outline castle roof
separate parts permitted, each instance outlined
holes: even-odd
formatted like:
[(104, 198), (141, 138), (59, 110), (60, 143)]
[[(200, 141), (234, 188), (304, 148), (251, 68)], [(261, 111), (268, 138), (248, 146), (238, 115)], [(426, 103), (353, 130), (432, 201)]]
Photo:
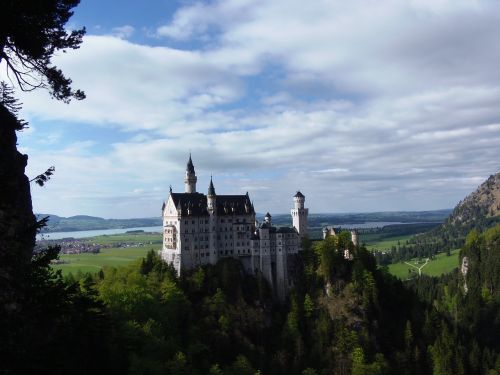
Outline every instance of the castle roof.
[(186, 171), (190, 173), (195, 174), (194, 166), (192, 161), (191, 154), (189, 155), (189, 159), (187, 164)]
[(294, 196), (295, 197), (301, 198), (305, 198), (305, 196), (299, 191), (298, 190)]
[(208, 195), (216, 196), (214, 195), (216, 195), (212, 179), (212, 177), (211, 177), (209, 186), (208, 191)]
[[(181, 210), (181, 215), (186, 216), (208, 216), (209, 214), (207, 207), (207, 196), (200, 193), (172, 193), (171, 196), (176, 208)], [(254, 208), (250, 201), (248, 195), (218, 195), (216, 202), (216, 211), (217, 215), (221, 216), (242, 215), (255, 214)]]

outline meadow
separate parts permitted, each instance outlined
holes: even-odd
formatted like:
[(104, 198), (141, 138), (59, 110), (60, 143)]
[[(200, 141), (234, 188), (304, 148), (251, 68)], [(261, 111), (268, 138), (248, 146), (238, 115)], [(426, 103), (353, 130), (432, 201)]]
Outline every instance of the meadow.
[(386, 251), (390, 251), (393, 246), (398, 248), (398, 244), (402, 245), (406, 244), (406, 241), (410, 239), (414, 235), (407, 235), (391, 237), (384, 238), (379, 240), (377, 239), (371, 239), (369, 236), (371, 235), (362, 235), (361, 238), (361, 242), (366, 244), (367, 249), (371, 251), (375, 250)]
[(71, 273), (86, 272), (93, 273), (97, 272), (106, 266), (113, 267), (119, 267), (127, 264), (139, 258), (145, 257), (148, 251), (153, 250), (160, 250), (162, 241), (161, 234), (155, 233), (143, 233), (133, 234), (125, 233), (127, 234), (107, 235), (89, 238), (87, 239), (89, 242), (111, 246), (120, 244), (120, 247), (113, 247), (101, 248), (100, 253), (94, 254), (90, 253), (72, 254), (61, 254), (59, 258), (63, 263), (53, 265), (54, 269), (61, 270), (64, 275)]
[[(435, 256), (433, 260), (431, 260), (422, 268), (421, 273), (430, 276), (439, 276), (445, 273), (448, 273), (457, 268), (459, 263), (458, 256), (460, 249), (451, 250), (451, 255), (447, 257), (446, 253), (440, 253)], [(419, 270), (403, 262), (391, 264), (388, 267), (390, 273), (399, 278), (404, 280), (415, 276), (415, 271), (417, 275)], [(413, 259), (407, 262), (417, 267), (421, 267), (425, 263), (425, 259), (418, 261), (418, 259)]]

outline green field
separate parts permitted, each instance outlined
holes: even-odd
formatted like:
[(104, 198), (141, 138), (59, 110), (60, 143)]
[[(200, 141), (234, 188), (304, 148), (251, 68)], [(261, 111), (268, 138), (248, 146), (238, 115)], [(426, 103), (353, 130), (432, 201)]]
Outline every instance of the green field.
[(125, 243), (143, 243), (144, 245), (157, 244), (162, 244), (162, 233), (139, 233), (135, 234), (129, 233), (123, 233), (125, 234), (105, 235), (94, 237), (89, 238), (87, 241), (100, 244), (114, 244), (122, 242)]
[[(440, 253), (435, 256), (435, 259), (429, 261), (422, 269), (422, 274), (425, 274), (429, 276), (439, 276), (445, 273), (449, 273), (459, 265), (458, 256), (460, 249), (456, 249), (452, 251), (450, 256), (447, 256), (446, 253)], [(399, 278), (403, 279), (407, 279), (411, 276), (408, 270), (415, 271), (418, 275), (418, 270), (415, 268), (410, 266), (403, 262), (389, 265), (389, 272)], [(407, 262), (419, 267), (425, 263), (425, 259), (419, 263), (416, 258)]]
[(93, 273), (97, 272), (105, 266), (120, 267), (138, 258), (144, 257), (152, 247), (147, 245), (147, 247), (125, 248), (110, 248), (102, 249), (99, 254), (83, 253), (85, 254), (62, 254), (59, 259), (67, 263), (52, 265), (56, 269), (61, 269), (64, 274), (81, 272), (89, 272)]
[(141, 244), (141, 246), (133, 247), (120, 247), (102, 248), (98, 254), (87, 253), (77, 254), (61, 254), (59, 259), (65, 263), (59, 264), (54, 264), (52, 268), (61, 270), (64, 275), (71, 273), (75, 274), (79, 271), (93, 273), (97, 272), (105, 266), (117, 267), (125, 265), (136, 259), (144, 257), (151, 249), (156, 250), (160, 250), (162, 241), (161, 234), (155, 233), (153, 234), (143, 233), (131, 234), (107, 235), (86, 239), (92, 243), (96, 243), (106, 245), (121, 244), (125, 243), (130, 244)]
[(408, 235), (392, 237), (387, 238), (380, 240), (371, 241), (367, 234), (361, 238), (362, 242), (365, 242), (367, 249), (371, 251), (376, 250), (382, 250), (380, 251), (389, 250), (394, 246), (397, 247), (398, 245), (398, 240), (401, 245), (406, 244), (406, 241), (410, 239), (414, 235)]

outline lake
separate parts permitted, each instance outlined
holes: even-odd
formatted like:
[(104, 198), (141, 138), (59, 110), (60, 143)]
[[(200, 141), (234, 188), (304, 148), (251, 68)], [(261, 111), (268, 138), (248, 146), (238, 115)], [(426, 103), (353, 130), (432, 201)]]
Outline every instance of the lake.
[(82, 238), (98, 236), (105, 235), (122, 234), (130, 231), (141, 230), (145, 232), (155, 232), (162, 233), (162, 226), (154, 226), (152, 227), (145, 227), (125, 228), (121, 228), (101, 230), (74, 231), (70, 232), (49, 232), (41, 233), (37, 235), (37, 240), (43, 239), (48, 240), (55, 240), (65, 238)]

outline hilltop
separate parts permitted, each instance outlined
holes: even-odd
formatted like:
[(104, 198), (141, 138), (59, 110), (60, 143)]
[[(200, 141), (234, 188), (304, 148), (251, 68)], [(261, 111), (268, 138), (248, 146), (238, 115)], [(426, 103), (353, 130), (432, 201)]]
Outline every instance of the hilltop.
[(463, 245), (464, 238), (473, 228), (481, 232), (493, 226), (500, 221), (500, 173), (493, 174), (473, 192), (466, 197), (463, 201), (459, 202), (450, 215), (445, 221), (442, 226), (431, 232), (432, 235), (440, 237), (446, 243), (452, 244), (456, 247)]
[(500, 215), (500, 173), (496, 173), (498, 174), (492, 175), (473, 192), (457, 205), (448, 219), (445, 223), (446, 224), (464, 227), (477, 224), (477, 221), (494, 218)]
[(448, 256), (464, 245), (466, 237), (471, 230), (482, 232), (500, 223), (500, 173), (491, 176), (485, 181), (473, 192), (457, 204), (451, 213), (441, 225), (405, 240), (404, 243), (392, 244), (393, 249), (389, 252), (376, 254), (379, 264), (387, 264), (418, 259), (432, 258), (439, 253), (446, 252)]

